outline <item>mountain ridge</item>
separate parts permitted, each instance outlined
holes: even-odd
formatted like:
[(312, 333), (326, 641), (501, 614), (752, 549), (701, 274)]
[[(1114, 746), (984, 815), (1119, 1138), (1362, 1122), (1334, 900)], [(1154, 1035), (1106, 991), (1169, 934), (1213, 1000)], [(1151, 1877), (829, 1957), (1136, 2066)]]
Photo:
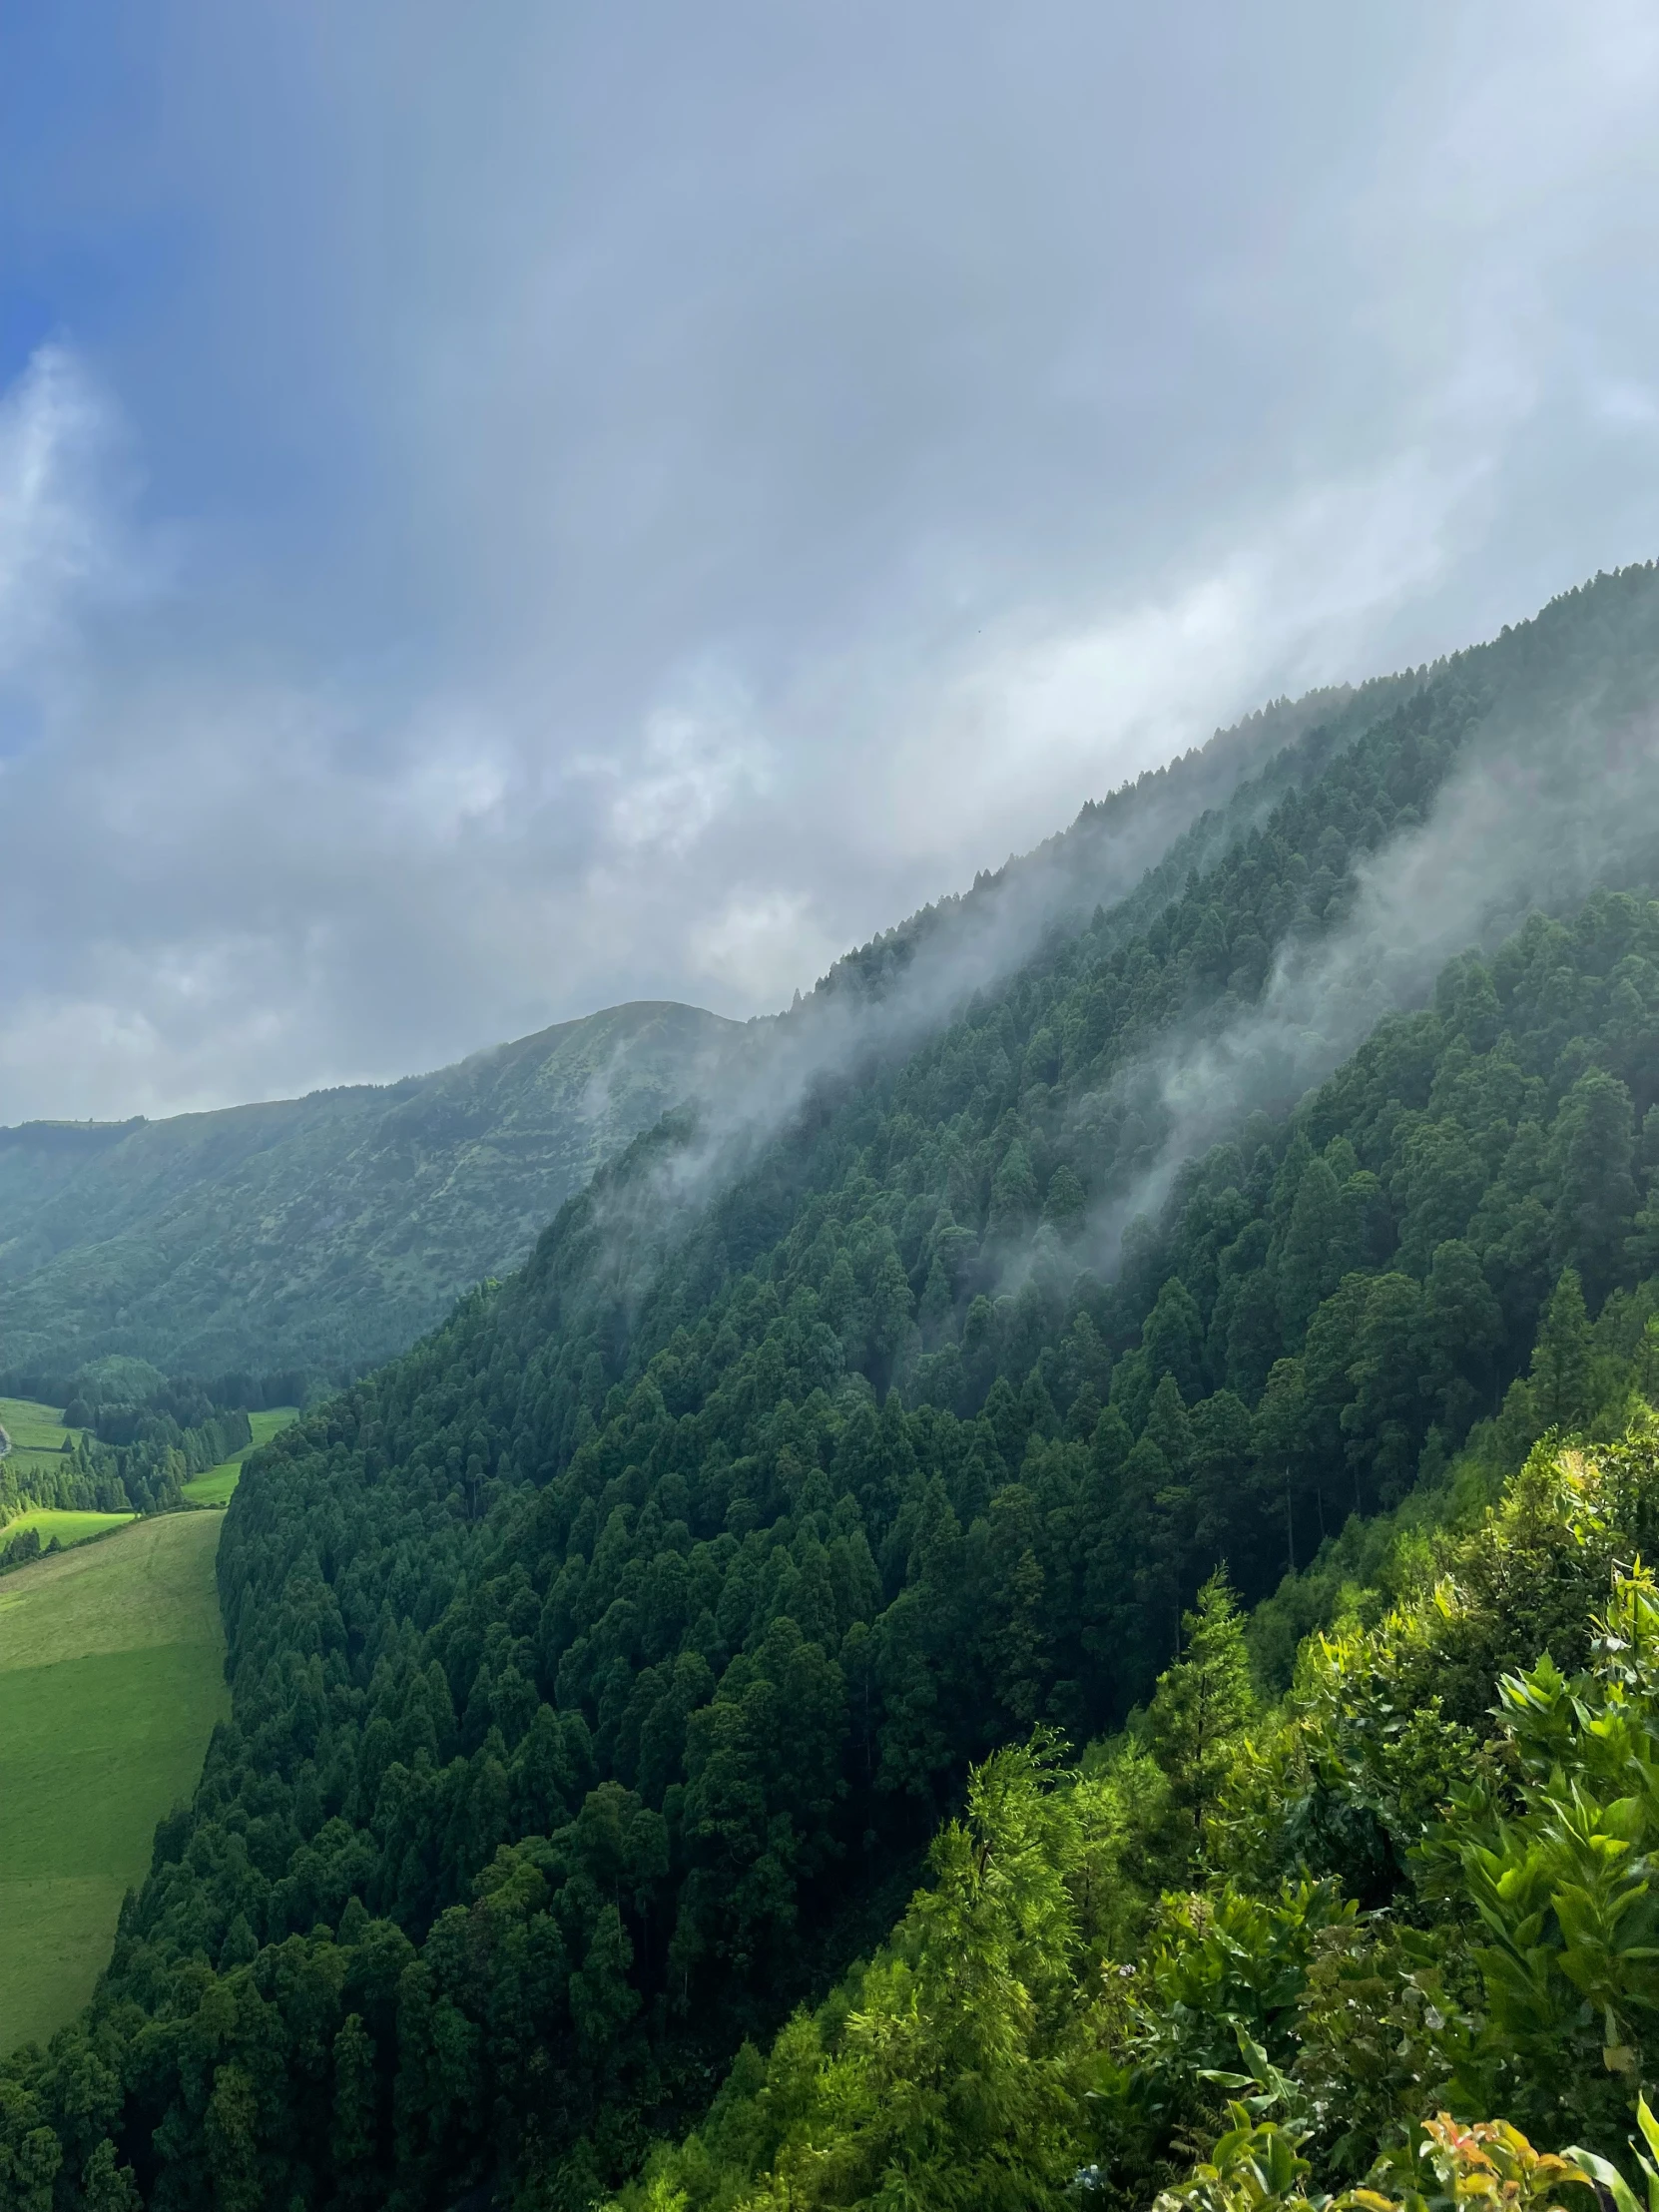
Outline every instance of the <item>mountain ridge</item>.
[[(89, 1139), (65, 1139), (65, 1124), (26, 1124), (0, 1134), (0, 1339), (11, 1367), (48, 1366), (63, 1374), (109, 1350), (136, 1353), (176, 1372), (287, 1366), (333, 1373), (396, 1350), (433, 1325), (471, 1283), (515, 1264), (549, 1213), (611, 1153), (674, 1101), (742, 1034), (742, 1025), (676, 1002), (639, 1000), (488, 1048), (429, 1075), (115, 1125)], [(309, 1286), (309, 1310), (291, 1319), (296, 1284)]]

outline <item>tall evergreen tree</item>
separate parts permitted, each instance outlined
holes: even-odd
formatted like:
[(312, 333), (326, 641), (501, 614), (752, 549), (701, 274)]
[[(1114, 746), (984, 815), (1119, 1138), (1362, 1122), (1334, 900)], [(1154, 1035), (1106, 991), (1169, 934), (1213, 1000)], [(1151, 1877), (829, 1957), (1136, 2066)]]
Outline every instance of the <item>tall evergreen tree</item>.
[(1557, 1194), (1552, 1219), (1551, 1256), (1556, 1267), (1570, 1266), (1578, 1275), (1587, 1304), (1597, 1310), (1620, 1270), (1625, 1241), (1632, 1228), (1636, 1197), (1633, 1173), (1633, 1114), (1631, 1096), (1622, 1080), (1600, 1067), (1589, 1068), (1579, 1077), (1563, 1103), (1557, 1123)]
[(1183, 1655), (1160, 1677), (1148, 1711), (1147, 1742), (1168, 1780), (1174, 1854), (1180, 1863), (1202, 1859), (1206, 1846), (1206, 1824), (1214, 1810), (1240, 1741), (1256, 1708), (1242, 1616), (1224, 1570), (1218, 1570), (1200, 1590), (1195, 1609), (1183, 1616)]
[(1582, 1288), (1575, 1269), (1564, 1268), (1543, 1316), (1531, 1364), (1530, 1382), (1536, 1420), (1540, 1428), (1572, 1428), (1589, 1413), (1592, 1341)]

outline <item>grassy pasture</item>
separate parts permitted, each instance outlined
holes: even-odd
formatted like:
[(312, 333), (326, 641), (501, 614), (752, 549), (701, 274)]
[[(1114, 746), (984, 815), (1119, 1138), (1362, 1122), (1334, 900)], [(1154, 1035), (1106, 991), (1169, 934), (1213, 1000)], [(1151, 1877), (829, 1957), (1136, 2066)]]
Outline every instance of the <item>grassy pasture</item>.
[(248, 1454), (270, 1440), (277, 1431), (297, 1416), (298, 1407), (281, 1407), (250, 1413), (253, 1441), (229, 1460), (193, 1478), (182, 1486), (182, 1493), (187, 1500), (198, 1505), (223, 1505), (228, 1502), (240, 1476), (242, 1464)]
[(141, 1519), (106, 1542), (63, 1551), (0, 1579), (0, 2051), (52, 2033), (84, 2004), (108, 1956), (122, 1897), (147, 1871), (156, 1821), (194, 1787), (212, 1728), (230, 1710), (213, 1566), (222, 1522), (216, 1514), (184, 1513)]
[(26, 1399), (0, 1397), (0, 1422), (11, 1439), (11, 1463), (20, 1470), (34, 1469), (57, 1460), (63, 1452), (66, 1440), (73, 1445), (83, 1431), (63, 1427), (61, 1409)]
[(182, 1485), (182, 1495), (190, 1503), (203, 1506), (223, 1506), (228, 1502), (240, 1476), (241, 1455), (189, 1480)]
[(56, 1537), (61, 1546), (67, 1547), (126, 1524), (136, 1517), (130, 1513), (103, 1513), (98, 1511), (50, 1508), (31, 1508), (0, 1527), (0, 1545), (8, 1542), (20, 1532), (31, 1527), (38, 1529), (43, 1550)]
[[(72, 1446), (82, 1431), (63, 1427), (60, 1409), (32, 1400), (0, 1397), (0, 1421), (12, 1442), (6, 1462), (27, 1490), (29, 1475), (42, 1468), (51, 1469), (60, 1464), (66, 1439)], [(38, 1527), (43, 1548), (56, 1536), (64, 1547), (121, 1524), (132, 1516), (34, 1508), (0, 1525), (0, 1547), (26, 1527)]]

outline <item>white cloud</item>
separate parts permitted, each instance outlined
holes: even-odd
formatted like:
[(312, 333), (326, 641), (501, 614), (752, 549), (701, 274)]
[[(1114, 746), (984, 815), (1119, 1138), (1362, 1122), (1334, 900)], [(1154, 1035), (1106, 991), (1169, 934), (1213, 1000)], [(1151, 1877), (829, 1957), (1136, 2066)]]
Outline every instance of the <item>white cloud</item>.
[(686, 702), (658, 707), (647, 720), (639, 763), (631, 769), (618, 762), (586, 763), (587, 771), (616, 777), (622, 786), (609, 810), (610, 829), (616, 843), (629, 853), (656, 848), (678, 857), (688, 853), (717, 820), (770, 786), (769, 751), (751, 725), (749, 703), (735, 688), (706, 678)]
[(107, 469), (115, 441), (111, 411), (74, 353), (59, 343), (41, 347), (0, 401), (0, 676), (38, 679), (47, 660), (60, 654), (72, 637), (77, 613), (92, 599), (120, 590), (128, 580), (127, 551), (120, 541)]
[(1589, 394), (1592, 411), (1603, 421), (1615, 428), (1649, 432), (1659, 426), (1659, 387), (1632, 379), (1615, 377), (1591, 381)]
[(942, 860), (990, 837), (1006, 841), (986, 858), (1035, 841), (1067, 819), (1080, 800), (1209, 738), (1217, 726), (1277, 691), (1300, 691), (1365, 673), (1369, 635), (1442, 577), (1514, 423), (1512, 414), (1492, 411), (1481, 438), (1452, 460), (1413, 450), (1368, 476), (1293, 492), (1280, 511), (1254, 517), (1249, 534), (1169, 586), (1073, 628), (998, 642), (942, 683), (918, 671), (906, 727), (892, 731), (878, 768), (881, 801), (869, 813), (870, 836), (910, 845), (927, 836)]
[(793, 991), (817, 978), (844, 947), (823, 927), (806, 892), (771, 888), (733, 894), (714, 914), (694, 927), (689, 941), (693, 970), (715, 981), (743, 1003), (771, 1006), (787, 1003)]

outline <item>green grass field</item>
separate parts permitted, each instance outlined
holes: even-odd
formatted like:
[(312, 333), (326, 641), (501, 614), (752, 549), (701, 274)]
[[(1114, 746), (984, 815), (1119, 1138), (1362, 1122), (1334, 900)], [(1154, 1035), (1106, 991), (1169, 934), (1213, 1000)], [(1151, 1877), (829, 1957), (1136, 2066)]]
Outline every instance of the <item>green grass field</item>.
[(0, 2051), (52, 2033), (84, 2004), (108, 1956), (124, 1891), (148, 1870), (155, 1823), (195, 1785), (212, 1727), (230, 1710), (213, 1566), (223, 1522), (216, 1513), (184, 1513), (139, 1520), (106, 1541), (60, 1552), (0, 1579)]
[[(82, 1431), (63, 1428), (61, 1410), (37, 1401), (0, 1397), (0, 1422), (12, 1441), (8, 1464), (26, 1480), (31, 1471), (60, 1461), (66, 1437), (73, 1444)], [(26, 1527), (38, 1527), (43, 1547), (56, 1535), (61, 1545), (67, 1546), (124, 1523), (131, 1515), (35, 1508), (0, 1526), (0, 1547)]]
[(0, 1527), (0, 1546), (23, 1530), (34, 1526), (39, 1532), (43, 1549), (56, 1537), (61, 1546), (66, 1547), (130, 1522), (135, 1516), (130, 1513), (104, 1513), (95, 1511), (51, 1508), (32, 1508)]
[(26, 1399), (0, 1397), (0, 1422), (11, 1439), (13, 1464), (22, 1469), (33, 1469), (62, 1455), (66, 1439), (73, 1445), (83, 1431), (63, 1427), (61, 1409)]
[(244, 1459), (297, 1416), (298, 1407), (281, 1407), (253, 1412), (250, 1417), (253, 1434), (252, 1443), (228, 1460), (183, 1484), (182, 1493), (187, 1500), (199, 1505), (222, 1505), (227, 1503), (236, 1486)]

